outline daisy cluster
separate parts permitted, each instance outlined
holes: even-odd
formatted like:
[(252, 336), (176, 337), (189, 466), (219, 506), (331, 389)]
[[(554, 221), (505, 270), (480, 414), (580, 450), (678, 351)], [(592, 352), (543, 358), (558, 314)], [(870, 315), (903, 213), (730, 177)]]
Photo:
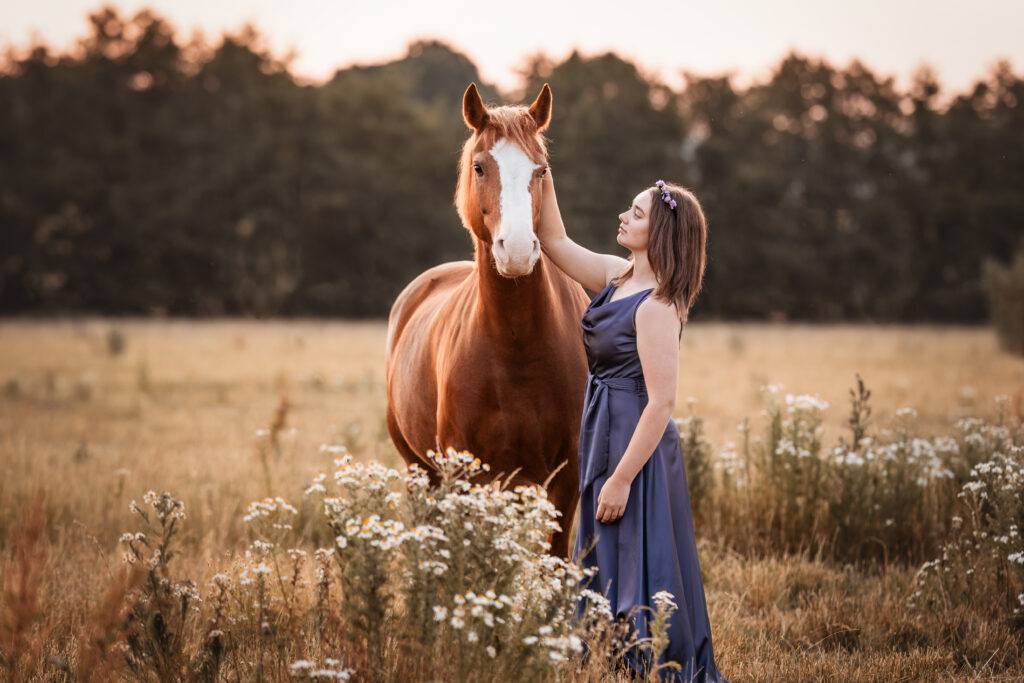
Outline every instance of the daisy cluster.
[[(762, 394), (766, 396), (769, 404), (764, 413), (771, 421), (777, 436), (773, 444), (773, 455), (795, 458), (808, 458), (817, 455), (820, 449), (820, 440), (824, 413), (829, 404), (816, 395), (803, 395), (785, 394), (781, 404), (779, 399), (783, 386), (770, 384), (761, 387)], [(741, 431), (745, 430), (745, 425), (740, 425)]]
[[(538, 549), (547, 550), (548, 535), (560, 529), (556, 519), (559, 514), (539, 486), (517, 486), (511, 490), (470, 482), (467, 477), (481, 477), (490, 467), (471, 454), (448, 449), (442, 452), (428, 452), (428, 458), (436, 464), (440, 472), (441, 483), (433, 488), (426, 470), (414, 464), (403, 473), (374, 462), (357, 464), (349, 453), (336, 459), (333, 480), (339, 491), (337, 495), (325, 495), (323, 503), (328, 522), (336, 532), (336, 547), (341, 551), (360, 541), (385, 551), (396, 551), (411, 541), (417, 544), (418, 568), (440, 576), (447, 570), (448, 562), (457, 546), (464, 548), (487, 542), (502, 552), (503, 562), (519, 563)], [(306, 494), (326, 493), (326, 475), (318, 475)], [(409, 525), (417, 515), (431, 518), (434, 523)], [(393, 482), (405, 483), (404, 490), (390, 490)], [(423, 551), (432, 556), (422, 558)]]
[[(165, 525), (173, 521), (186, 519), (184, 502), (176, 498), (170, 492), (161, 492), (150, 490), (143, 496), (143, 502), (153, 508), (161, 524)], [(145, 510), (139, 507), (134, 498), (129, 504), (129, 511), (140, 515), (149, 523), (149, 519)]]
[[(742, 454), (738, 448), (735, 442), (729, 441), (720, 450), (712, 463), (713, 468), (722, 472), (723, 476), (728, 478), (728, 484), (740, 488), (745, 488), (750, 484), (747, 469), (747, 465)], [(747, 425), (740, 425), (740, 430), (744, 429)]]
[(286, 500), (280, 497), (269, 497), (259, 501), (249, 502), (247, 514), (243, 517), (243, 521), (248, 522), (261, 517), (269, 517), (281, 512), (297, 515), (298, 511)]
[[(584, 577), (594, 573), (547, 554), (550, 534), (559, 530), (559, 513), (539, 486), (502, 487), (500, 482), (483, 483), (490, 467), (472, 454), (448, 449), (427, 455), (436, 470), (432, 479), (424, 468), (411, 464), (404, 473), (373, 462), (357, 462), (347, 453), (336, 458), (334, 476), (318, 475), (306, 489), (308, 496), (323, 496), (323, 513), (336, 538), (332, 550), (343, 586), (372, 585), (374, 575), (386, 584), (377, 594), (390, 595), (403, 604), (415, 604), (425, 595), (437, 595), (424, 605), (426, 619), (434, 633), (432, 642), (455, 640), (498, 666), (507, 658), (525, 657), (555, 666), (580, 650), (581, 642), (573, 632), (572, 618)], [(596, 594), (584, 601), (590, 611), (611, 617), (607, 600)], [(319, 558), (318, 582), (325, 581), (326, 556)], [(352, 610), (369, 609), (358, 600)]]
[[(993, 617), (1011, 617), (1016, 620), (1024, 619), (1024, 540), (1020, 527), (1024, 514), (1024, 430), (1018, 429), (1014, 435), (1006, 428), (965, 422), (961, 441), (967, 450), (977, 445), (966, 442), (981, 440), (1000, 449), (987, 459), (972, 466), (957, 496), (966, 514), (954, 516), (950, 522), (950, 539), (943, 548), (941, 557), (924, 563), (916, 574), (917, 589), (908, 602), (912, 606), (954, 605), (967, 602), (994, 610)], [(1013, 605), (1012, 614), (999, 614), (1009, 605)], [(1002, 595), (1006, 599), (993, 599)]]
[(340, 668), (340, 663), (337, 659), (325, 658), (322, 667), (311, 660), (299, 660), (292, 662), (289, 666), (290, 675), (301, 680), (335, 680), (348, 681), (355, 674), (355, 669)]
[(663, 590), (656, 593), (651, 597), (657, 608), (665, 610), (676, 610), (678, 607), (674, 600), (674, 595), (668, 591)]
[(940, 437), (933, 442), (926, 439), (918, 438), (887, 443), (876, 443), (873, 437), (867, 436), (860, 439), (856, 448), (850, 448), (844, 445), (837, 446), (833, 451), (834, 464), (845, 467), (860, 467), (865, 466), (877, 471), (878, 476), (884, 479), (892, 476), (894, 467), (908, 468), (916, 472), (913, 481), (919, 486), (926, 486), (937, 479), (952, 479), (955, 475), (947, 464), (957, 454), (959, 449), (956, 442), (946, 437)]
[[(177, 522), (185, 519), (185, 504), (171, 493), (149, 490), (143, 497), (144, 504), (152, 509), (161, 528), (154, 527), (147, 509), (138, 505), (134, 499), (129, 503), (129, 511), (141, 517), (151, 531), (151, 535), (141, 532), (126, 532), (121, 535), (119, 542), (128, 545), (128, 551), (122, 553), (122, 561), (128, 565), (140, 561), (152, 572), (165, 561), (164, 552), (161, 548), (166, 546), (177, 531)], [(147, 554), (144, 549), (152, 549), (151, 553)]]

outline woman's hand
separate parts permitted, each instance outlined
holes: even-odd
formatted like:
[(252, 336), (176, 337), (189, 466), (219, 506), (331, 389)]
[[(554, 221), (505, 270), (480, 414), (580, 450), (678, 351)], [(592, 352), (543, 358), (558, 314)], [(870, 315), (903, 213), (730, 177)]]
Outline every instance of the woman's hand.
[(596, 517), (597, 521), (608, 523), (614, 522), (623, 516), (630, 492), (631, 482), (614, 473), (606, 479), (599, 495)]

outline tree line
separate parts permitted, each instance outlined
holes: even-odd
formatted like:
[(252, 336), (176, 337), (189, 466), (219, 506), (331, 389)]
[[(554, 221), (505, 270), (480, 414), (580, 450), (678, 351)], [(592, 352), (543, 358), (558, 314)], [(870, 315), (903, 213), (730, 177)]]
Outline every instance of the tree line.
[(216, 45), (179, 39), (170, 23), (149, 10), (127, 17), (107, 7), (90, 14), (90, 32), (70, 54), (56, 54), (44, 44), (6, 52), (0, 71), (0, 314), (125, 314), (380, 317), (413, 276), (439, 262), (470, 257), (471, 245), (452, 204), (459, 150), (468, 133), (461, 117), (461, 96), (472, 81), (491, 103), (527, 101), (548, 81), (555, 97), (549, 148), (563, 214), (573, 238), (590, 248), (616, 253), (617, 215), (637, 191), (663, 177), (693, 187), (709, 220), (709, 259), (705, 286), (691, 318), (977, 322), (989, 314), (981, 280), (985, 259), (1008, 262), (1024, 231), (1024, 82), (1005, 61), (943, 104), (936, 75), (922, 68), (905, 91), (855, 60), (843, 68), (792, 52), (781, 60), (768, 80), (740, 89), (728, 78), (686, 74), (684, 87), (675, 91), (613, 53), (589, 57), (574, 53), (560, 62), (538, 54), (523, 63), (521, 90), (505, 94), (482, 81), (473, 61), (441, 42), (418, 41), (396, 62), (342, 69), (321, 86), (299, 82), (251, 28), (223, 37)]

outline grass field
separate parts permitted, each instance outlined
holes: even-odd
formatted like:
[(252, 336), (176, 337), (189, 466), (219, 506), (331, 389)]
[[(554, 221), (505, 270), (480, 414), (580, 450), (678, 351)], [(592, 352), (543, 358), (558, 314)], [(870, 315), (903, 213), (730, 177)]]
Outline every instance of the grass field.
[[(6, 321), (0, 325), (0, 550), (7, 556), (14, 522), (39, 486), (46, 490), (48, 556), (42, 600), (52, 653), (79, 630), (121, 556), (116, 541), (130, 523), (128, 504), (149, 489), (171, 490), (186, 501), (189, 517), (180, 563), (202, 584), (244, 547), (247, 530), (240, 520), (248, 503), (271, 493), (295, 499), (317, 473), (329, 470), (332, 456), (319, 451), (320, 444), (344, 445), (360, 460), (376, 459), (394, 467), (401, 464), (384, 430), (384, 324), (377, 322), (335, 323), (307, 321), (143, 321), (90, 319), (77, 321)], [(940, 433), (962, 415), (994, 416), (996, 395), (1008, 395), (1019, 417), (1024, 389), (1024, 360), (999, 352), (993, 333), (985, 328), (692, 323), (683, 334), (676, 414), (685, 415), (691, 401), (716, 449), (737, 436), (736, 427), (746, 416), (757, 422), (762, 409), (760, 386), (781, 383), (789, 393), (817, 394), (827, 402), (826, 441), (844, 429), (849, 391), (858, 371), (872, 391), (873, 419), (883, 423), (902, 407), (916, 408), (922, 433)], [(915, 680), (1023, 675), (1017, 645), (1007, 643), (1005, 629), (964, 614), (957, 617), (963, 645), (956, 653), (934, 648), (926, 629), (906, 614), (901, 603), (911, 589), (914, 567), (869, 574), (807, 558), (742, 558), (704, 537), (701, 544), (717, 661), (730, 680)], [(273, 490), (268, 492), (257, 447), (284, 399), (287, 405), (279, 452), (268, 459)]]

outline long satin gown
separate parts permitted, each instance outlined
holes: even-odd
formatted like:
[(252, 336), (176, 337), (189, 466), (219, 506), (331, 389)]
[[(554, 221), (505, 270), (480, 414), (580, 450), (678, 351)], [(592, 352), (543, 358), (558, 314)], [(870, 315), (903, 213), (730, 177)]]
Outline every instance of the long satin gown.
[[(581, 566), (599, 568), (586, 587), (608, 597), (613, 616), (626, 616), (635, 606), (655, 607), (652, 596), (663, 589), (671, 593), (678, 608), (670, 619), (668, 649), (660, 661), (673, 660), (683, 667), (678, 673), (663, 669), (663, 681), (727, 682), (715, 665), (708, 613), (696, 545), (685, 469), (678, 430), (670, 419), (656, 449), (632, 483), (624, 515), (608, 525), (595, 520), (600, 490), (622, 457), (648, 399), (636, 343), (635, 314), (638, 307), (653, 291), (649, 289), (611, 301), (616, 286), (610, 282), (592, 301), (582, 317), (583, 338), (590, 370), (579, 442), (580, 488), (580, 516), (572, 560)], [(648, 637), (649, 612), (640, 608), (630, 622), (639, 637)], [(625, 663), (637, 673), (643, 672), (642, 654), (635, 648), (626, 653)], [(579, 556), (595, 533), (598, 543), (584, 558)]]

